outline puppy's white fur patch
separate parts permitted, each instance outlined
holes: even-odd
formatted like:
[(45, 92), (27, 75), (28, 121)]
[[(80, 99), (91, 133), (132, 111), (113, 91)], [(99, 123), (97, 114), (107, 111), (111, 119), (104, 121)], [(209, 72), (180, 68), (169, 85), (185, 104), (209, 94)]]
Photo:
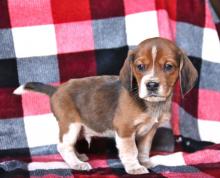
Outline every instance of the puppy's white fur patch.
[(153, 62), (153, 66), (154, 64), (156, 59), (157, 53), (157, 47), (155, 46), (153, 46), (151, 50)]
[(127, 173), (132, 174), (143, 174), (148, 173), (148, 169), (141, 165), (140, 164), (137, 158), (138, 154), (138, 152), (135, 141), (135, 137), (134, 133), (131, 137), (120, 137), (116, 132), (115, 137), (116, 141), (116, 145), (119, 151), (119, 157)]
[(74, 146), (76, 142), (82, 127), (83, 126), (79, 123), (73, 123), (71, 124), (70, 124), (68, 132), (63, 135), (62, 142), (57, 145), (57, 148), (60, 154), (64, 160), (69, 166), (71, 168), (77, 170), (88, 170), (92, 169), (91, 165), (89, 163), (81, 161), (77, 156)]
[(20, 86), (16, 89), (13, 91), (13, 94), (17, 95), (21, 95), (25, 93), (26, 93), (25, 86), (26, 85), (22, 85)]
[(153, 72), (151, 71), (150, 73), (143, 76), (140, 83), (139, 92), (139, 97), (143, 99), (147, 96), (148, 92), (147, 91), (146, 84), (153, 76)]

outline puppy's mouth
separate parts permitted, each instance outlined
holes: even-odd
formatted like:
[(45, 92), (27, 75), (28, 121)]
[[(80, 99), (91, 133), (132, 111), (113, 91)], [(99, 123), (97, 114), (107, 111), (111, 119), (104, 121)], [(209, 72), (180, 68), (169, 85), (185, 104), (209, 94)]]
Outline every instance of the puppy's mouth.
[(159, 95), (155, 92), (151, 92), (146, 96), (151, 97), (158, 97)]
[(164, 96), (162, 96), (156, 93), (150, 93), (145, 97), (143, 99), (149, 102), (156, 102), (165, 101), (166, 99), (166, 97)]

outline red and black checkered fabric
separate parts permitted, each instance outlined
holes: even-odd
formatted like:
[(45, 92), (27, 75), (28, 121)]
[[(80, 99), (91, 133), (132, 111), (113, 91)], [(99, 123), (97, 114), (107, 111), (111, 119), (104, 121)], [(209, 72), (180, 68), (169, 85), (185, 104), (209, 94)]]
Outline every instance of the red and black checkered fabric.
[[(168, 177), (220, 177), (220, 148), (217, 143), (220, 143), (220, 111), (219, 107), (220, 101), (220, 55), (219, 28), (220, 21), (208, 0), (118, 0), (0, 0), (0, 7), (0, 177), (10, 177), (14, 176), (21, 177), (81, 177), (127, 177), (116, 154), (113, 140), (99, 139), (94, 141), (89, 150), (84, 142), (79, 143), (80, 150), (88, 153), (93, 170), (88, 172), (74, 171), (68, 168), (58, 153), (56, 147), (58, 140), (58, 129), (56, 121), (51, 113), (47, 96), (34, 93), (28, 93), (22, 96), (15, 96), (11, 93), (16, 87), (29, 81), (37, 81), (57, 85), (71, 78), (108, 74), (118, 74), (127, 54), (129, 48), (135, 47), (138, 43), (147, 38), (158, 36), (164, 37), (174, 41), (185, 51), (199, 72), (199, 80), (195, 88), (182, 100), (177, 84), (172, 106), (172, 130), (182, 148), (179, 154), (185, 165), (175, 167), (159, 166), (152, 168), (149, 177), (163, 176)], [(204, 147), (212, 143), (216, 144), (208, 147)], [(186, 151), (197, 151), (192, 153)]]

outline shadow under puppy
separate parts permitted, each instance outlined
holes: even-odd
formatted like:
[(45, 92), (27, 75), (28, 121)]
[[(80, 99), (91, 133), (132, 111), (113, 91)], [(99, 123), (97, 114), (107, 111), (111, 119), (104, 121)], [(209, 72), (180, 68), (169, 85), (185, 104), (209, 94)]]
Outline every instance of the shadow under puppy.
[(166, 39), (157, 37), (146, 40), (142, 42), (133, 50), (129, 51), (128, 55), (120, 72), (120, 76), (98, 76), (79, 79), (72, 79), (64, 83), (58, 87), (55, 87), (36, 82), (31, 82), (21, 86), (13, 92), (16, 94), (22, 94), (25, 90), (29, 90), (43, 93), (50, 96), (51, 108), (54, 115), (58, 121), (60, 132), (60, 142), (57, 146), (59, 152), (64, 160), (72, 169), (79, 170), (88, 170), (92, 169), (89, 163), (85, 161), (89, 158), (84, 154), (79, 154), (74, 147), (77, 140), (80, 136), (84, 136), (89, 143), (92, 136), (96, 136), (111, 137), (115, 137), (116, 143), (119, 153), (119, 157), (127, 173), (132, 174), (141, 174), (148, 173), (148, 166), (153, 165), (149, 161), (149, 153), (154, 135), (159, 125), (165, 121), (170, 120), (171, 110), (171, 103), (173, 92), (173, 88), (178, 78), (180, 78), (182, 95), (184, 95), (193, 87), (197, 77), (197, 72), (188, 58), (174, 43)]

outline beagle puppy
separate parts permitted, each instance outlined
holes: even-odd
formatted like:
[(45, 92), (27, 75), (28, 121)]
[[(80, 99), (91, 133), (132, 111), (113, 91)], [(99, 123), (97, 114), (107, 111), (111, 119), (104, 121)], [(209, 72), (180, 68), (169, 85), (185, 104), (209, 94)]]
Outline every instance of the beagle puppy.
[(75, 148), (76, 143), (78, 138), (83, 136), (89, 143), (92, 136), (105, 137), (114, 137), (119, 154), (119, 157), (125, 169), (128, 174), (143, 174), (148, 173), (148, 169), (151, 164), (149, 161), (149, 154), (151, 147), (152, 140), (159, 125), (165, 121), (169, 120), (171, 115), (171, 104), (174, 86), (179, 77), (180, 81), (182, 95), (184, 95), (192, 89), (197, 79), (197, 71), (184, 53), (172, 42), (163, 38), (158, 37), (145, 40), (142, 42), (133, 50), (129, 51), (128, 55), (120, 72), (120, 76), (97, 76), (78, 79), (72, 79), (56, 87), (36, 82), (31, 82), (21, 86), (14, 91), (14, 94), (22, 94), (25, 90), (29, 90), (44, 93), (50, 97), (51, 109), (59, 124), (59, 135), (60, 143), (56, 146), (59, 152), (70, 168), (77, 170), (88, 170), (92, 169), (91, 165), (87, 162), (88, 158), (85, 154), (79, 154)]

